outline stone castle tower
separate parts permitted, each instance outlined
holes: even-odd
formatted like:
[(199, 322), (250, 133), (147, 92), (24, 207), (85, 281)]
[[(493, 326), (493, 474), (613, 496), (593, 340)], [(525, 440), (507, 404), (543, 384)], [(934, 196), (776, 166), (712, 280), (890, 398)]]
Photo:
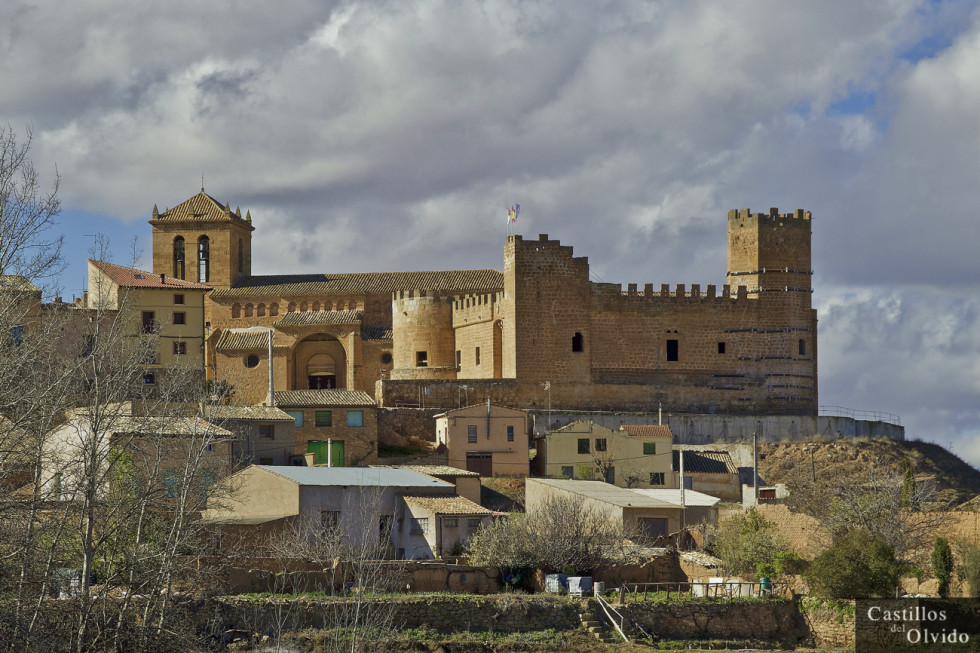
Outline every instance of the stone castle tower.
[(251, 233), (254, 229), (249, 212), (243, 219), (239, 208), (232, 212), (230, 205), (222, 206), (202, 188), (201, 192), (176, 206), (160, 213), (155, 205), (150, 223), (153, 229), (153, 272), (177, 278), (206, 284), (214, 288), (229, 288), (235, 281), (251, 274)]

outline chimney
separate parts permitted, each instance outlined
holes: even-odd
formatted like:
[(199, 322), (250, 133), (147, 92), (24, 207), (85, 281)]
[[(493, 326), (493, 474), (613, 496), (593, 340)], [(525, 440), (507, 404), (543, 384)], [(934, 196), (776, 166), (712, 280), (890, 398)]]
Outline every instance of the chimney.
[(161, 273), (160, 276), (160, 278), (161, 284), (165, 284), (165, 274)]

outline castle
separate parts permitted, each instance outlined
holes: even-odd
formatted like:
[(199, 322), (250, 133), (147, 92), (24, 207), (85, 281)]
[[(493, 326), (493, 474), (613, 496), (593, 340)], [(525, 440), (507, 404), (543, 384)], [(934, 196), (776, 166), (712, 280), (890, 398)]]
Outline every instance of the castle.
[[(381, 406), (425, 405), (454, 408), (462, 396), (506, 405), (598, 410), (649, 410), (661, 405), (672, 412), (815, 416), (817, 411), (817, 319), (811, 304), (811, 214), (806, 211), (753, 213), (746, 209), (728, 212), (728, 283), (723, 285), (629, 286), (590, 282), (588, 258), (574, 256), (572, 248), (542, 234), (536, 241), (510, 235), (505, 242), (503, 269), (430, 272), (251, 275), (252, 218), (202, 192), (163, 212), (153, 209), (153, 272), (209, 285), (205, 309), (206, 366), (210, 377), (233, 383), (239, 403), (260, 403), (268, 396), (270, 373), (276, 391), (316, 391), (305, 400), (339, 401), (344, 393), (367, 393)], [(274, 334), (270, 361), (269, 330)]]

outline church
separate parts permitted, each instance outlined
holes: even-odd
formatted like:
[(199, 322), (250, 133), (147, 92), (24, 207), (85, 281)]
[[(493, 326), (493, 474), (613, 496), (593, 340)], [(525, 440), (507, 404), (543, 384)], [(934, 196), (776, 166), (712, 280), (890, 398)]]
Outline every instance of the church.
[(621, 411), (665, 410), (704, 414), (817, 415), (817, 319), (811, 304), (811, 214), (806, 211), (752, 213), (749, 209), (728, 211), (728, 271), (721, 286), (596, 283), (590, 280), (588, 257), (575, 256), (573, 248), (545, 235), (526, 240), (518, 234), (505, 238), (502, 269), (358, 273), (252, 275), (252, 235), (261, 222), (202, 191), (162, 213), (154, 206), (152, 217), (153, 272), (212, 287), (205, 300), (205, 361), (208, 377), (234, 385), (236, 402), (248, 405), (267, 401), (271, 382), (278, 404), (301, 401), (306, 406), (370, 405), (451, 408), (471, 400), (527, 408)]

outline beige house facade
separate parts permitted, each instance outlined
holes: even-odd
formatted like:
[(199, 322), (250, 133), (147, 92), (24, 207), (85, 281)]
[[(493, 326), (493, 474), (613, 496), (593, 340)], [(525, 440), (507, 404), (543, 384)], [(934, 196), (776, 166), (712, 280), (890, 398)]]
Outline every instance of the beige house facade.
[(406, 542), (406, 557), (413, 559), (432, 559), (445, 556), (462, 554), (464, 546), (471, 536), (482, 527), (491, 524), (493, 512), (468, 499), (461, 497), (445, 497), (405, 496), (404, 500), (408, 516), (410, 520), (409, 538)]
[(482, 476), (528, 476), (529, 470), (528, 419), (525, 411), (494, 405), (489, 402), (448, 411), (435, 416), (437, 446), (447, 452), (449, 466), (455, 467), (478, 473)]
[(600, 480), (623, 487), (646, 487), (663, 488), (676, 487), (671, 470), (671, 450), (673, 437), (667, 425), (624, 426), (614, 430), (587, 420), (579, 420), (554, 431), (549, 432), (536, 440), (536, 453), (534, 464), (536, 473), (544, 477), (587, 480)]
[(300, 390), (275, 392), (275, 406), (294, 419), (295, 455), (310, 457), (310, 464), (343, 467), (370, 465), (377, 462), (378, 442), (377, 408), (374, 399), (365, 392), (332, 390)]

